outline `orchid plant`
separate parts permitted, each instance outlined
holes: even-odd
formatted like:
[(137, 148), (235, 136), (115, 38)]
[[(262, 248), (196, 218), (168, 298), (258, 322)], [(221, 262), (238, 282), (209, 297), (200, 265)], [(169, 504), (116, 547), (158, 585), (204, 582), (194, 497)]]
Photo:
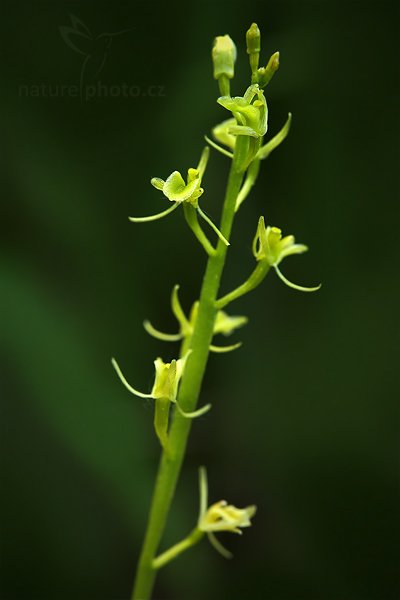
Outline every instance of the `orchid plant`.
[[(155, 328), (149, 320), (144, 321), (144, 328), (150, 335), (164, 342), (181, 342), (180, 356), (166, 364), (159, 356), (155, 361), (155, 378), (151, 392), (140, 392), (128, 382), (114, 357), (111, 362), (121, 382), (129, 392), (137, 396), (155, 400), (154, 429), (161, 446), (161, 457), (143, 545), (138, 564), (132, 600), (146, 600), (150, 598), (158, 570), (207, 536), (212, 545), (226, 558), (233, 556), (216, 537), (216, 533), (226, 531), (239, 534), (250, 525), (257, 508), (253, 505), (240, 509), (222, 500), (209, 506), (206, 470), (200, 467), (200, 511), (194, 530), (180, 542), (157, 555), (182, 465), (193, 419), (209, 412), (210, 404), (197, 408), (198, 401), (209, 352), (225, 353), (240, 348), (240, 342), (219, 346), (212, 341), (215, 334), (228, 336), (247, 323), (247, 317), (228, 314), (223, 310), (235, 300), (258, 287), (272, 268), (283, 283), (294, 290), (305, 292), (316, 292), (320, 286), (306, 287), (291, 282), (280, 270), (281, 262), (290, 255), (305, 253), (307, 246), (297, 243), (293, 235), (284, 236), (278, 227), (266, 225), (263, 215), (259, 218), (252, 246), (255, 266), (245, 282), (224, 296), (218, 298), (220, 283), (227, 255), (234, 218), (255, 185), (261, 164), (283, 141), (289, 133), (292, 118), (290, 113), (284, 126), (276, 135), (265, 141), (268, 128), (268, 109), (264, 91), (279, 67), (279, 52), (274, 52), (265, 67), (259, 67), (261, 38), (258, 26), (254, 22), (245, 35), (251, 73), (250, 84), (241, 96), (231, 96), (231, 86), (236, 58), (236, 47), (229, 35), (217, 36), (212, 49), (214, 76), (218, 83), (220, 94), (216, 103), (231, 113), (230, 117), (214, 127), (196, 167), (189, 167), (185, 179), (177, 169), (165, 179), (154, 177), (150, 182), (172, 205), (155, 215), (129, 217), (133, 223), (146, 223), (163, 218), (182, 206), (186, 222), (207, 254), (207, 264), (199, 299), (195, 300), (188, 315), (183, 310), (178, 296), (179, 285), (174, 286), (171, 297), (171, 309), (178, 323), (178, 332), (166, 334)], [(204, 192), (202, 181), (210, 155), (210, 147), (228, 157), (231, 163), (220, 224), (216, 225), (201, 208), (199, 201)], [(215, 234), (212, 242), (201, 224), (206, 223)]]

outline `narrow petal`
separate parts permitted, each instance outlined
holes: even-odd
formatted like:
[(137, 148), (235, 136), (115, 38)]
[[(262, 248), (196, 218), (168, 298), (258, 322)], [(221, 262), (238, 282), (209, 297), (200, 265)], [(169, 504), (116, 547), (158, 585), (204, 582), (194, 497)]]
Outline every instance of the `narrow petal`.
[(223, 546), (212, 532), (208, 532), (207, 535), (211, 544), (224, 558), (229, 559), (233, 558), (233, 554), (229, 551)]
[[(308, 251), (308, 247), (306, 245), (302, 244), (298, 244), (292, 243), (293, 244), (288, 244), (287, 249), (283, 248), (279, 253), (279, 262), (288, 256), (297, 254), (301, 254), (307, 251)], [(282, 242), (285, 240), (282, 240), (281, 244), (282, 246)], [(294, 237), (292, 236), (286, 236), (289, 237)]]
[(191, 326), (181, 306), (178, 294), (179, 286), (177, 283), (172, 290), (171, 299), (171, 305), (172, 311), (177, 320), (180, 325), (182, 334), (184, 336), (191, 332)]
[(242, 342), (238, 342), (238, 343), (232, 345), (224, 346), (210, 345), (209, 350), (215, 353), (226, 353), (234, 350), (239, 348), (242, 344)]
[(165, 181), (160, 178), (156, 177), (155, 177), (151, 179), (151, 184), (157, 189), (162, 191), (165, 183)]
[(223, 235), (211, 220), (198, 206), (197, 210), (202, 218), (206, 221), (218, 236), (224, 243), (227, 247), (231, 244), (229, 242)]
[(177, 408), (180, 413), (183, 417), (193, 419), (191, 418), (196, 418), (203, 415), (211, 409), (211, 404), (208, 404), (201, 408), (195, 411), (191, 412), (187, 412), (183, 410), (180, 406), (178, 402), (175, 402)]
[(160, 340), (169, 342), (173, 342), (181, 340), (184, 336), (180, 333), (176, 334), (167, 334), (160, 331), (153, 327), (150, 321), (146, 320), (142, 323), (147, 333), (153, 337)]
[(320, 289), (322, 284), (317, 285), (319, 286), (313, 287), (308, 287), (300, 286), (294, 283), (289, 280), (282, 274), (277, 265), (273, 265), (274, 268), (278, 276), (287, 286), (299, 291), (308, 292), (312, 292), (316, 291)]
[(233, 151), (235, 147), (236, 143), (236, 137), (228, 133), (229, 128), (232, 126), (237, 125), (237, 122), (235, 118), (230, 118), (215, 126), (212, 130), (212, 134), (216, 141), (226, 146)]
[(210, 151), (208, 146), (206, 146), (203, 151), (198, 165), (196, 170), (198, 171), (200, 179), (203, 177), (209, 158)]
[(228, 110), (231, 111), (235, 110), (238, 106), (242, 107), (243, 106), (247, 106), (248, 103), (241, 97), (222, 96), (217, 99), (217, 103), (219, 104)]
[(288, 112), (288, 117), (286, 122), (282, 129), (272, 138), (265, 145), (261, 147), (257, 155), (258, 158), (262, 160), (268, 157), (270, 153), (278, 147), (284, 140), (287, 136), (289, 132), (292, 118), (292, 114)]
[(148, 222), (157, 220), (162, 218), (166, 216), (170, 213), (174, 211), (180, 204), (180, 202), (175, 202), (171, 207), (164, 211), (160, 213), (146, 217), (129, 217), (129, 220), (133, 222)]
[(122, 373), (120, 368), (119, 368), (118, 364), (114, 358), (112, 358), (111, 361), (114, 368), (119, 378), (128, 391), (137, 396), (143, 398), (152, 398), (152, 394), (145, 394), (138, 391), (131, 386), (127, 381)]
[(209, 144), (211, 146), (222, 154), (232, 159), (233, 159), (233, 153), (232, 153), (225, 149), (220, 146), (212, 140), (207, 136), (205, 135), (204, 137), (205, 139)]
[(190, 228), (193, 232), (197, 239), (203, 247), (206, 252), (209, 256), (214, 256), (216, 252), (215, 248), (213, 247), (204, 231), (201, 226), (199, 220), (198, 213), (199, 208), (197, 204), (196, 208), (191, 204), (185, 203), (183, 208), (186, 221)]

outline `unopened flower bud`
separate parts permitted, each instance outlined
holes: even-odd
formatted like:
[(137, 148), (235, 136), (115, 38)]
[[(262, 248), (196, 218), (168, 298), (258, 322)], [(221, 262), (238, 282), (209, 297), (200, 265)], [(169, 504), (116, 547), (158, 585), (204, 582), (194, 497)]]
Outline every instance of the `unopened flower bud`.
[(215, 38), (214, 45), (212, 49), (212, 57), (214, 69), (214, 78), (218, 80), (221, 76), (225, 76), (231, 79), (234, 77), (234, 66), (236, 59), (236, 46), (228, 34), (223, 36), (218, 36)]
[(256, 23), (253, 23), (250, 27), (246, 34), (246, 40), (247, 52), (249, 55), (249, 60), (252, 73), (252, 83), (257, 83), (258, 79), (257, 72), (259, 61), (259, 55), (261, 47), (261, 38), (260, 31)]
[(266, 67), (258, 69), (258, 81), (260, 88), (264, 88), (268, 84), (279, 67), (279, 63), (280, 53), (276, 51), (270, 58), (268, 63)]
[(250, 54), (260, 52), (260, 42), (261, 40), (260, 31), (256, 23), (253, 23), (250, 27), (246, 34), (247, 53)]

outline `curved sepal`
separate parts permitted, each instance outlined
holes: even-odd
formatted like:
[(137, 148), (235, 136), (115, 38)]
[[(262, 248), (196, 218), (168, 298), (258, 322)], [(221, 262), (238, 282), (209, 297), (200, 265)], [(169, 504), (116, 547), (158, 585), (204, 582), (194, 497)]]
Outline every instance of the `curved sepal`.
[(291, 125), (292, 119), (292, 114), (288, 112), (288, 117), (284, 125), (280, 131), (264, 145), (260, 148), (257, 154), (257, 158), (262, 160), (268, 157), (270, 153), (278, 147), (282, 143), (289, 133)]
[(137, 223), (144, 222), (148, 222), (155, 221), (161, 219), (166, 216), (172, 212), (179, 206), (179, 202), (176, 202), (169, 208), (157, 214), (145, 217), (129, 217), (129, 221)]
[(204, 136), (205, 140), (209, 143), (209, 145), (219, 152), (225, 156), (226, 156), (231, 159), (233, 159), (233, 153), (232, 153), (227, 150), (223, 148), (212, 140), (206, 135)]
[(293, 289), (304, 292), (313, 292), (317, 291), (321, 288), (322, 284), (317, 285), (319, 286), (309, 287), (301, 286), (292, 282), (285, 277), (282, 273), (277, 265), (274, 265), (274, 268), (278, 276), (284, 284)]
[(189, 412), (183, 410), (180, 406), (178, 402), (175, 403), (175, 404), (178, 410), (183, 417), (191, 419), (199, 417), (203, 415), (209, 411), (213, 405), (209, 404), (208, 404), (201, 408), (195, 411)]
[(239, 342), (232, 345), (226, 346), (219, 346), (212, 344), (209, 347), (210, 351), (216, 353), (227, 353), (235, 350), (241, 347), (243, 342)]
[(144, 398), (151, 398), (153, 397), (151, 393), (149, 394), (143, 393), (137, 390), (130, 385), (124, 376), (117, 362), (113, 357), (111, 361), (114, 368), (120, 380), (127, 390), (131, 393), (139, 397)]
[(164, 333), (158, 330), (153, 326), (149, 320), (145, 320), (143, 323), (144, 328), (148, 334), (157, 339), (162, 340), (160, 341), (174, 342), (182, 340), (183, 336), (181, 333), (175, 334), (170, 334)]
[(229, 242), (208, 216), (204, 213), (200, 207), (198, 205), (197, 210), (197, 211), (203, 219), (204, 219), (217, 235), (220, 240), (227, 246), (231, 245), (230, 244)]

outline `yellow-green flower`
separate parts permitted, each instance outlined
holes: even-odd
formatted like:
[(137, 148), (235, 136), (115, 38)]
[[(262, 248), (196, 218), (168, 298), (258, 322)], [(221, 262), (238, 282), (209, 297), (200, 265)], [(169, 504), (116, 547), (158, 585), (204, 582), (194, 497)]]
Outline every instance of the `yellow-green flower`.
[(274, 268), (280, 279), (287, 285), (297, 290), (309, 292), (318, 290), (321, 286), (321, 284), (315, 287), (306, 287), (300, 286), (289, 281), (281, 272), (278, 266), (285, 257), (292, 255), (301, 254), (308, 250), (307, 246), (303, 244), (296, 244), (294, 236), (290, 235), (283, 237), (280, 229), (276, 227), (265, 226), (264, 218), (260, 217), (255, 237), (252, 246), (254, 255), (257, 261), (266, 261), (270, 266)]
[[(179, 341), (192, 335), (197, 317), (198, 307), (198, 302), (193, 303), (189, 319), (185, 314), (180, 303), (178, 294), (179, 286), (175, 284), (171, 296), (171, 305), (172, 311), (178, 322), (180, 327), (179, 332), (175, 334), (164, 333), (155, 328), (148, 320), (144, 321), (144, 327), (149, 334), (157, 339), (172, 342)], [(244, 316), (230, 316), (225, 312), (221, 310), (217, 312), (213, 331), (213, 335), (222, 334), (229, 337), (235, 330), (243, 326), (248, 322), (248, 318)], [(228, 346), (210, 345), (210, 350), (219, 353), (228, 352), (241, 347), (241, 342)]]
[(223, 144), (232, 150), (234, 150), (236, 142), (236, 136), (230, 133), (231, 128), (237, 123), (235, 118), (231, 118), (224, 121), (216, 126), (212, 130), (212, 135), (218, 142)]
[(232, 505), (228, 505), (226, 501), (222, 500), (210, 506), (199, 522), (199, 529), (205, 532), (229, 531), (235, 533), (242, 534), (240, 528), (251, 526), (250, 518), (256, 513), (256, 506), (250, 506), (244, 509), (239, 509)]
[(161, 358), (157, 358), (154, 362), (155, 368), (155, 379), (151, 393), (144, 393), (137, 390), (130, 385), (125, 378), (115, 359), (112, 359), (112, 363), (121, 381), (128, 390), (133, 394), (139, 397), (146, 398), (152, 398), (156, 400), (163, 398), (169, 400), (169, 402), (175, 403), (179, 411), (185, 416), (191, 418), (201, 415), (208, 411), (211, 405), (208, 405), (194, 412), (190, 413), (184, 412), (177, 402), (177, 397), (178, 387), (183, 374), (185, 365), (191, 351), (189, 351), (184, 357), (177, 360), (173, 359), (170, 363), (165, 363)]
[(152, 178), (151, 183), (155, 188), (161, 190), (166, 197), (172, 202), (178, 203), (185, 202), (191, 204), (196, 208), (198, 208), (198, 198), (202, 195), (204, 191), (201, 187), (201, 178), (199, 169), (189, 168), (186, 183), (179, 171), (174, 171), (165, 181), (159, 178)]
[(229, 505), (226, 501), (222, 500), (208, 507), (208, 488), (206, 471), (204, 467), (201, 467), (199, 473), (200, 501), (200, 508), (197, 528), (207, 534), (211, 543), (221, 554), (227, 558), (232, 556), (230, 552), (225, 549), (215, 536), (214, 533), (224, 531), (240, 534), (242, 534), (241, 529), (247, 527), (251, 526), (251, 518), (256, 514), (256, 506), (252, 505), (242, 509)]
[(246, 91), (243, 97), (237, 97), (223, 96), (218, 99), (217, 102), (232, 113), (236, 120), (237, 125), (232, 125), (227, 132), (234, 135), (240, 135), (251, 136), (257, 138), (264, 136), (267, 131), (268, 123), (268, 110), (264, 94), (257, 84), (252, 84)]
[(181, 205), (183, 205), (187, 222), (209, 255), (215, 252), (202, 230), (197, 220), (198, 213), (208, 224), (225, 244), (229, 245), (228, 241), (223, 235), (212, 221), (203, 211), (200, 207), (197, 199), (203, 194), (204, 190), (201, 186), (202, 179), (207, 165), (209, 154), (209, 147), (205, 147), (197, 167), (188, 169), (186, 182), (179, 171), (175, 171), (165, 180), (156, 177), (151, 179), (151, 183), (156, 189), (160, 190), (169, 201), (173, 203), (171, 207), (160, 213), (145, 217), (129, 217), (130, 221), (135, 222), (148, 222), (160, 219), (168, 215)]
[(244, 316), (229, 316), (225, 311), (219, 310), (217, 314), (215, 322), (213, 331), (214, 335), (218, 334), (222, 334), (226, 336), (230, 335), (237, 329), (243, 326), (248, 322), (248, 318)]

